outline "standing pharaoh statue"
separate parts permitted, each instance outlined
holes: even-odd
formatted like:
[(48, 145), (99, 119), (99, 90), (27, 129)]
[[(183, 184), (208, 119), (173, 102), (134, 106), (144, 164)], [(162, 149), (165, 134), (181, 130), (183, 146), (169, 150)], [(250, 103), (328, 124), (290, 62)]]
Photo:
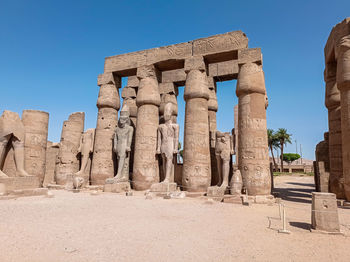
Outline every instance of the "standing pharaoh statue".
[[(20, 177), (31, 176), (24, 170), (24, 145), (25, 129), (23, 124), (18, 114), (10, 111), (5, 110), (0, 118), (0, 165), (5, 162), (7, 147), (10, 146), (14, 149), (14, 156), (17, 173)], [(8, 176), (0, 170), (0, 178), (7, 178)]]
[(176, 161), (176, 154), (178, 153), (179, 131), (179, 125), (172, 122), (173, 108), (173, 104), (169, 102), (165, 105), (164, 110), (164, 124), (160, 124), (158, 128), (157, 135), (157, 154), (161, 154), (164, 179), (162, 182), (157, 184), (152, 184), (151, 191), (176, 191), (176, 183), (174, 183), (174, 161)]
[(231, 157), (234, 153), (235, 143), (235, 136), (230, 134), (229, 132), (224, 132), (217, 131), (213, 134), (216, 138), (212, 140), (216, 141), (215, 142), (215, 154), (217, 162), (217, 168), (219, 176), (219, 180), (217, 185), (209, 187), (207, 192), (208, 196), (224, 195), (226, 189), (227, 189), (229, 182), (229, 175), (230, 171)]
[(129, 181), (129, 159), (131, 148), (132, 139), (134, 130), (131, 124), (129, 116), (130, 116), (129, 110), (128, 106), (125, 105), (120, 112), (120, 116), (117, 127), (115, 131), (114, 140), (114, 145), (113, 150), (116, 154), (118, 162), (118, 167), (116, 176), (114, 178), (106, 180), (106, 183), (120, 183)]
[(89, 129), (81, 135), (80, 145), (79, 146), (78, 151), (81, 155), (81, 165), (80, 170), (76, 173), (75, 174), (76, 177), (80, 177), (84, 179), (84, 183), (88, 183), (90, 170), (91, 161), (89, 161), (92, 153), (93, 151), (94, 139), (95, 133), (95, 129)]

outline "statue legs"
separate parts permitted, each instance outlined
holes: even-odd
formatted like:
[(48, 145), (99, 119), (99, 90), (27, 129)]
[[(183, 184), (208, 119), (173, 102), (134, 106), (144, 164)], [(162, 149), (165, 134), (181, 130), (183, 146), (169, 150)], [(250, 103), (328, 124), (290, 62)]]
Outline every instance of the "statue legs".
[(171, 157), (167, 157), (166, 154), (162, 153), (161, 156), (162, 154), (163, 169), (164, 175), (165, 173), (165, 179), (161, 182), (164, 183), (169, 183), (171, 182), (170, 179), (173, 166), (173, 158)]
[(222, 159), (222, 174), (221, 172), (222, 182), (221, 187), (224, 188), (226, 188), (228, 185), (229, 170), (230, 166), (229, 167), (230, 162), (229, 160), (223, 159)]
[(218, 182), (217, 186), (220, 186), (222, 183), (223, 180), (222, 173), (223, 175), (222, 170), (222, 160), (220, 156), (221, 155), (216, 155), (217, 170), (218, 174)]
[(128, 182), (128, 174), (124, 172), (123, 173), (123, 169), (125, 164), (126, 159), (126, 155), (122, 155), (124, 156), (118, 156), (118, 167), (117, 174), (114, 179), (117, 182)]
[(12, 140), (12, 145), (14, 149), (14, 155), (17, 172), (18, 172), (19, 176), (23, 177), (30, 176), (24, 169), (24, 143), (20, 141), (14, 137), (13, 142)]
[[(6, 137), (1, 137), (0, 140), (0, 164), (4, 163), (6, 155), (5, 156), (6, 147), (10, 139), (10, 136), (4, 136)], [(8, 176), (0, 170), (0, 177), (3, 178), (7, 178)]]
[(79, 176), (80, 176), (84, 173), (87, 166), (88, 161), (89, 157), (89, 154), (85, 155), (82, 155), (81, 160), (81, 166), (80, 171), (79, 171), (74, 175)]

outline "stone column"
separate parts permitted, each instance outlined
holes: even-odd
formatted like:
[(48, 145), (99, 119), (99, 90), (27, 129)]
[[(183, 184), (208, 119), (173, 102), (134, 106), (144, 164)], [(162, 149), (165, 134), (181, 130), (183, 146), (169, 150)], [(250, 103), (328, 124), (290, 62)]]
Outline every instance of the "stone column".
[(208, 77), (209, 98), (208, 103), (208, 119), (209, 123), (210, 141), (210, 147), (211, 169), (211, 185), (214, 186), (218, 184), (219, 180), (219, 174), (217, 168), (217, 163), (215, 153), (215, 135), (217, 127), (216, 114), (216, 113), (218, 109), (218, 105), (216, 93), (217, 91), (216, 81), (212, 77)]
[(326, 84), (325, 105), (328, 110), (329, 140), (329, 161), (330, 167), (329, 188), (330, 192), (336, 194), (337, 198), (342, 199), (345, 197), (344, 192), (343, 169), (342, 156), (342, 143), (341, 120), (340, 93), (337, 86), (336, 79), (336, 75), (337, 67), (335, 62), (333, 63), (328, 63), (324, 73), (324, 77)]
[(45, 174), (46, 154), (48, 131), (49, 114), (46, 112), (35, 110), (24, 110), (22, 114), (22, 121), (25, 128), (25, 139), (24, 143), (25, 151), (24, 161), (25, 169), (30, 175), (37, 176), (39, 179), (40, 186), (43, 184)]
[(343, 165), (344, 187), (344, 191), (346, 200), (350, 201), (350, 34), (340, 39), (338, 49), (337, 68), (337, 86), (340, 91), (341, 103), (341, 120), (342, 142), (342, 155)]
[(129, 168), (129, 172), (132, 173), (133, 171), (134, 154), (135, 148), (136, 127), (137, 117), (137, 106), (136, 104), (137, 90), (139, 83), (139, 79), (135, 76), (129, 76), (127, 82), (127, 86), (125, 86), (122, 90), (123, 106), (127, 105), (129, 109), (131, 125), (134, 129), (131, 147)]
[(62, 129), (59, 152), (57, 159), (57, 164), (55, 170), (55, 180), (58, 185), (65, 185), (67, 181), (67, 176), (71, 176), (79, 171), (79, 167), (78, 150), (80, 143), (80, 139), (82, 134), (84, 130), (84, 120), (85, 116), (84, 112), (77, 112), (70, 115), (68, 120), (64, 121)]
[(207, 81), (206, 66), (203, 57), (192, 57), (185, 60), (186, 84), (184, 94), (184, 98), (186, 102), (185, 117), (184, 140), (184, 158), (182, 183), (184, 190), (192, 192), (205, 192), (210, 185), (211, 179), (210, 151), (209, 138), (208, 104), (209, 97), (208, 80)]
[(133, 170), (132, 185), (135, 190), (144, 190), (149, 189), (152, 184), (159, 182), (159, 170), (158, 161), (156, 157), (157, 135), (157, 130), (159, 123), (159, 113), (160, 97), (158, 88), (159, 76), (160, 74), (153, 64), (148, 66), (143, 66), (137, 69), (137, 76), (140, 81), (136, 101), (138, 109), (137, 114), (137, 123), (135, 143), (135, 150)]
[(235, 105), (234, 108), (234, 119), (235, 139), (235, 166), (238, 166), (239, 153), (238, 150), (239, 139), (238, 134), (238, 121), (239, 123), (238, 116), (238, 105)]
[(112, 150), (113, 146), (113, 139), (115, 130), (118, 120), (118, 111), (120, 107), (119, 89), (121, 85), (121, 77), (114, 77), (112, 73), (107, 73), (98, 76), (98, 84), (100, 87), (99, 96), (97, 101), (98, 115), (95, 133), (94, 148), (91, 171), (91, 185), (104, 185), (107, 178), (113, 178), (115, 173), (116, 160)]
[(271, 188), (267, 134), (266, 120), (265, 97), (266, 92), (263, 72), (262, 67), (254, 63), (247, 63), (240, 66), (236, 92), (239, 101), (238, 106), (239, 119), (238, 128), (239, 138), (238, 142), (239, 170), (241, 171), (244, 185), (249, 195), (255, 196), (258, 195), (269, 195)]
[(57, 156), (59, 152), (59, 143), (54, 143), (50, 141), (47, 142), (46, 157), (45, 172), (45, 176), (43, 184), (44, 188), (45, 187), (49, 184), (55, 184), (55, 177), (54, 175), (57, 158)]

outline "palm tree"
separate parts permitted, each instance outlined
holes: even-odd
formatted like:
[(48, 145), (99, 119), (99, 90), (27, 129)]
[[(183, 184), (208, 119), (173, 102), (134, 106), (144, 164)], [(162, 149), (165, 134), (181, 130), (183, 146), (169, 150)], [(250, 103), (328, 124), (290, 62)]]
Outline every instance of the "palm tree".
[(291, 138), (292, 134), (288, 134), (286, 129), (284, 128), (279, 128), (276, 133), (275, 135), (279, 142), (279, 146), (281, 150), (281, 168), (283, 173), (283, 154), (284, 146), (288, 143), (292, 144), (291, 143)]
[(268, 129), (267, 131), (268, 139), (268, 143), (271, 153), (273, 162), (275, 169), (276, 171), (278, 167), (274, 156), (273, 149), (275, 149), (279, 147), (279, 141), (274, 130), (272, 129)]

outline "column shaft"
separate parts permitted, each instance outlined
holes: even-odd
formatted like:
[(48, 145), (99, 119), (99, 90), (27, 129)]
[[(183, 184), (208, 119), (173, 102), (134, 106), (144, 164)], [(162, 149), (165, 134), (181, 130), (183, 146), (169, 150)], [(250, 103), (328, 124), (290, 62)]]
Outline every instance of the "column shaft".
[(118, 89), (120, 88), (121, 82), (120, 77), (114, 77), (111, 73), (100, 75), (97, 83), (100, 87), (99, 97), (97, 101), (98, 113), (97, 123), (95, 133), (94, 147), (91, 171), (91, 185), (100, 185), (104, 184), (106, 179), (114, 177), (116, 161), (112, 148), (113, 148), (113, 139), (115, 130), (118, 120), (118, 111), (120, 107), (120, 102)]
[(239, 159), (238, 163), (242, 176), (244, 185), (249, 195), (266, 195), (270, 194), (271, 186), (271, 182), (269, 166), (269, 160), (267, 136), (265, 98), (266, 92), (263, 71), (259, 65), (252, 63), (248, 63), (241, 66), (239, 73), (236, 92), (239, 99), (238, 109), (239, 119), (238, 127), (239, 137), (238, 153)]
[(159, 123), (159, 113), (160, 97), (158, 89), (158, 78), (159, 74), (156, 68), (152, 65), (150, 66), (144, 66), (137, 69), (137, 76), (140, 81), (136, 101), (138, 107), (137, 116), (137, 123), (135, 139), (135, 148), (132, 183), (133, 188), (137, 190), (144, 190), (149, 189), (152, 184), (159, 182), (159, 170), (158, 161), (156, 157), (157, 135), (157, 130)]
[(208, 104), (209, 95), (208, 88), (208, 83), (203, 57), (193, 57), (185, 61), (186, 83), (184, 98), (186, 102), (185, 117), (184, 144), (184, 158), (182, 184), (185, 190), (192, 192), (205, 192), (210, 185), (211, 179), (210, 150), (209, 137)]

